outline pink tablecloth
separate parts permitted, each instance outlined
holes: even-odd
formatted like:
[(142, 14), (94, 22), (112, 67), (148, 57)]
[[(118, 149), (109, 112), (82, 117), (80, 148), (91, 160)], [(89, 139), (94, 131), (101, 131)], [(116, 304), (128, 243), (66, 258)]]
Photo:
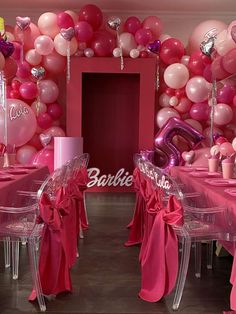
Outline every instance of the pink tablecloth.
[[(206, 178), (204, 177), (197, 177), (191, 176), (190, 171), (184, 171), (184, 167), (173, 167), (171, 170), (171, 175), (181, 180), (181, 182), (194, 189), (194, 190), (203, 194), (214, 204), (219, 206), (226, 206), (228, 211), (228, 220), (230, 224), (232, 231), (236, 231), (236, 197), (232, 196), (225, 192), (226, 187), (220, 186), (211, 185), (205, 182)], [(234, 256), (234, 259), (232, 268), (230, 281), (232, 285), (232, 287), (230, 299), (231, 309), (236, 311), (236, 248), (232, 242), (223, 243), (225, 248)]]

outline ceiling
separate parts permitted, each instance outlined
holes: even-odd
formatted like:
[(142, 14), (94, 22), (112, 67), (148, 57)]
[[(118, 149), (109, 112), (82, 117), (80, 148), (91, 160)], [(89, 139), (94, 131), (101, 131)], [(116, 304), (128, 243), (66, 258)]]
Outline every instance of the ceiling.
[(45, 11), (45, 9), (52, 10), (57, 10), (70, 9), (79, 10), (84, 4), (92, 3), (96, 5), (104, 11), (113, 12), (146, 12), (175, 12), (213, 12), (217, 13), (227, 12), (233, 14), (236, 12), (236, 0), (150, 0), (146, 1), (142, 0), (92, 0), (91, 2), (87, 0), (20, 0), (1, 0), (1, 10), (14, 10), (16, 13), (16, 9), (23, 10), (34, 10), (36, 9)]

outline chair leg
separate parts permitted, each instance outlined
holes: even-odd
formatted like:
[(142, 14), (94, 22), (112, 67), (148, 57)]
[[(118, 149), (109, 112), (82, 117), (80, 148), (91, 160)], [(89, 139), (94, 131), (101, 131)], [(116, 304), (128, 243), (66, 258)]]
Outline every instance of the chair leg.
[(189, 263), (191, 246), (191, 242), (189, 238), (182, 237), (182, 251), (181, 258), (178, 275), (176, 286), (175, 294), (173, 303), (172, 308), (174, 310), (178, 310), (181, 300), (186, 279), (188, 268)]
[(36, 237), (30, 237), (29, 242), (28, 240), (29, 254), (30, 258), (31, 272), (34, 286), (36, 293), (37, 298), (40, 309), (40, 311), (45, 312), (46, 310), (46, 306), (43, 294), (42, 289), (39, 272), (38, 271), (38, 242)]
[(208, 243), (207, 241), (207, 269), (212, 269), (213, 261), (213, 253), (214, 243), (213, 241), (209, 241)]
[(9, 268), (11, 264), (10, 251), (11, 246), (10, 245), (10, 239), (11, 238), (7, 237), (4, 240), (4, 256), (5, 268)]
[(13, 241), (12, 244), (12, 268), (13, 278), (14, 280), (18, 279), (19, 269), (19, 242), (21, 241)]
[(200, 278), (201, 276), (201, 249), (202, 249), (201, 247), (202, 243), (200, 242), (196, 242), (195, 245), (195, 274), (196, 278)]

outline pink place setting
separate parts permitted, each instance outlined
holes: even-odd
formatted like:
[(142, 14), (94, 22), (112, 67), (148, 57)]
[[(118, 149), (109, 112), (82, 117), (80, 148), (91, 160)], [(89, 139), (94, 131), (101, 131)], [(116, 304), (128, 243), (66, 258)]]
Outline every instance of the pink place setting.
[(206, 179), (205, 182), (211, 185), (216, 186), (223, 187), (232, 186), (236, 186), (236, 179), (227, 179), (219, 178), (221, 179), (213, 178), (211, 179)]
[(221, 177), (221, 174), (219, 172), (215, 172), (199, 171), (192, 171), (194, 172), (190, 172), (189, 174), (194, 177), (205, 178), (203, 177), (208, 178), (206, 177), (210, 178), (214, 178)]

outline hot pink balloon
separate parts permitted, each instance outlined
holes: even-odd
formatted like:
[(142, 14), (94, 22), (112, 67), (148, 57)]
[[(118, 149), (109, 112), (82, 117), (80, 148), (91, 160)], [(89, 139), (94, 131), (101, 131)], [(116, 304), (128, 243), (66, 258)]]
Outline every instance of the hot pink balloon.
[(206, 65), (211, 64), (211, 60), (208, 56), (204, 55), (201, 51), (197, 51), (192, 54), (191, 55), (188, 63), (188, 67), (193, 74), (196, 75), (203, 75), (203, 72), (206, 66)]
[(232, 86), (228, 84), (225, 84), (222, 88), (217, 90), (217, 101), (218, 103), (222, 103), (231, 104), (233, 101), (233, 99), (236, 94), (236, 89)]
[(73, 19), (68, 13), (64, 12), (61, 12), (57, 14), (57, 24), (59, 28), (65, 28), (74, 27), (74, 23)]
[(102, 12), (98, 6), (91, 4), (89, 4), (84, 6), (80, 9), (78, 16), (79, 14), (79, 21), (85, 21), (89, 23), (92, 26), (93, 30), (97, 30), (102, 24), (103, 20), (103, 16)]
[(51, 117), (54, 120), (58, 120), (62, 115), (62, 110), (61, 106), (57, 103), (52, 103), (54, 104), (49, 104), (48, 107), (47, 112)]
[(159, 38), (162, 32), (162, 23), (160, 19), (155, 16), (149, 16), (145, 18), (142, 24), (142, 26), (143, 28), (151, 30), (152, 33), (154, 38), (155, 39)]
[(115, 37), (110, 33), (108, 31), (102, 30), (103, 31), (99, 31), (95, 32), (93, 38), (91, 42), (91, 47), (96, 55), (100, 57), (103, 57), (112, 56), (113, 51), (116, 46), (116, 44)]
[(197, 102), (202, 102), (208, 99), (208, 96), (211, 89), (211, 84), (210, 84), (201, 76), (194, 76), (196, 77), (192, 77), (187, 83), (185, 88), (187, 97), (193, 102), (199, 103)]
[(75, 30), (75, 35), (78, 41), (81, 42), (87, 42), (91, 40), (93, 36), (93, 29), (91, 25), (87, 22), (85, 21), (81, 21), (77, 23), (76, 24), (74, 28)]
[(53, 172), (54, 168), (54, 150), (46, 146), (46, 147), (41, 150), (32, 156), (31, 164), (36, 165), (43, 165), (48, 166), (50, 172)]
[(169, 38), (162, 43), (160, 53), (160, 57), (163, 62), (168, 65), (174, 63), (179, 63), (184, 55), (185, 53), (185, 51), (183, 43), (179, 40), (175, 38)]
[[(21, 146), (27, 143), (35, 133), (37, 125), (36, 120), (34, 113), (30, 107), (24, 102), (20, 100), (16, 99), (7, 99), (8, 115), (7, 114), (8, 134), (8, 144), (14, 145), (17, 147)], [(0, 129), (4, 131), (4, 112), (1, 106), (0, 109)], [(0, 142), (4, 142), (4, 133), (0, 131)]]
[(30, 82), (25, 82), (21, 84), (19, 91), (22, 98), (29, 100), (35, 99), (37, 97), (38, 93), (37, 85), (33, 82), (32, 82), (28, 81)]
[(135, 35), (135, 34), (141, 27), (142, 26), (140, 21), (137, 17), (133, 16), (129, 16), (131, 17), (128, 17), (124, 24), (124, 31), (127, 32), (131, 33), (131, 34)]
[(50, 115), (46, 112), (47, 113), (40, 113), (37, 118), (38, 126), (43, 129), (49, 129), (47, 128), (51, 127), (52, 123), (52, 119)]
[(16, 76), (20, 78), (25, 79), (29, 77), (31, 72), (30, 73), (31, 69), (31, 68), (29, 64), (27, 63), (29, 62), (23, 61), (23, 62), (18, 64), (17, 73), (16, 71)]
[(200, 103), (194, 103), (191, 108), (189, 113), (191, 118), (194, 119), (198, 121), (205, 121), (209, 119), (210, 115), (210, 108), (208, 104), (208, 102), (202, 102)]
[(151, 41), (152, 41), (153, 37), (152, 33), (150, 29), (140, 28), (140, 30), (139, 28), (135, 34), (135, 39), (137, 43), (137, 44), (145, 46)]
[(41, 80), (39, 83), (39, 91), (40, 101), (46, 104), (55, 102), (57, 99), (59, 94), (59, 90), (57, 85), (54, 81), (50, 80)]
[(28, 145), (23, 145), (17, 150), (16, 157), (17, 161), (21, 164), (29, 164), (31, 161), (33, 156), (37, 151), (35, 147)]

